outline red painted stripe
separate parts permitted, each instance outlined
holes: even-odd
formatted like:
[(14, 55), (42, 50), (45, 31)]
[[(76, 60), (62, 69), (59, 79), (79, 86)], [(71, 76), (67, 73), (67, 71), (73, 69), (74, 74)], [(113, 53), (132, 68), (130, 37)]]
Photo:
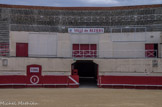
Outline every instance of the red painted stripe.
[(13, 75), (11, 76), (0, 76), (0, 84), (25, 84), (26, 82), (26, 78), (27, 80), (26, 76), (21, 76)]
[(122, 84), (120, 85), (125, 84), (127, 84), (138, 85), (136, 84), (141, 85), (162, 85), (162, 77), (156, 76), (158, 77), (152, 76), (100, 76), (101, 80), (100, 78), (100, 84)]
[(42, 80), (43, 78), (43, 84), (68, 84), (68, 76), (43, 76)]
[(26, 76), (8, 75), (10, 76), (0, 76), (0, 88), (5, 88), (20, 87), (68, 87), (66, 86), (73, 88), (79, 87), (79, 84), (78, 84), (74, 83), (77, 81), (79, 83), (79, 77), (80, 76), (76, 75), (70, 77), (72, 78), (76, 81), (71, 81), (73, 80), (69, 79), (69, 76), (54, 76), (56, 75), (50, 76), (39, 76), (39, 82), (36, 84), (32, 84), (30, 81), (30, 77)]

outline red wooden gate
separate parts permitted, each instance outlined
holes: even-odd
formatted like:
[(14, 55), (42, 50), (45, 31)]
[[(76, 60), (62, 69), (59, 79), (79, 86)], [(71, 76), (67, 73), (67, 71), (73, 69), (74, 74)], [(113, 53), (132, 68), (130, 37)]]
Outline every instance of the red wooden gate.
[(28, 57), (28, 43), (16, 43), (16, 56), (19, 57)]
[(27, 76), (28, 80), (27, 78), (27, 84), (31, 84), (31, 87), (33, 85), (37, 85), (42, 84), (42, 79), (40, 78), (42, 78), (41, 74), (42, 70), (42, 67), (39, 65), (28, 65), (27, 68)]

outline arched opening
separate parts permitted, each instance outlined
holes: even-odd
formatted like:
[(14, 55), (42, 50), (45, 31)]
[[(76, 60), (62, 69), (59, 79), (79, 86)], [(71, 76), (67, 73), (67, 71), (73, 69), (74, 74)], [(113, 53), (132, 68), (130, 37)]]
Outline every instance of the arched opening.
[(72, 69), (77, 69), (78, 71), (79, 79), (80, 87), (97, 87), (97, 82), (98, 68), (98, 64), (97, 64), (90, 60), (80, 60), (76, 61), (76, 62), (72, 64)]

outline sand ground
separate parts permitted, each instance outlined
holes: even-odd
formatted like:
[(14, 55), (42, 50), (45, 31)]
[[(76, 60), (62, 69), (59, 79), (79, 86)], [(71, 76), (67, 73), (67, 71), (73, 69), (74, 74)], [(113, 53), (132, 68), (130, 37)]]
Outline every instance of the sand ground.
[(75, 88), (77, 89), (67, 88), (30, 88), (28, 89), (0, 89), (0, 107), (28, 107), (162, 107), (162, 90), (147, 90), (127, 89), (117, 89), (87, 88)]

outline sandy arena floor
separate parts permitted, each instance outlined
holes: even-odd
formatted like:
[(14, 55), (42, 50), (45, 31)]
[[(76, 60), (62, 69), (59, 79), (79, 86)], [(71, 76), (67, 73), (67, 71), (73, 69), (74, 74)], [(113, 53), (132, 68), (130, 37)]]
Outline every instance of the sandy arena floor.
[(89, 88), (78, 88), (74, 89), (64, 88), (37, 88), (35, 89), (0, 89), (0, 107), (28, 107), (162, 107), (162, 90), (145, 90), (125, 89), (109, 89)]

